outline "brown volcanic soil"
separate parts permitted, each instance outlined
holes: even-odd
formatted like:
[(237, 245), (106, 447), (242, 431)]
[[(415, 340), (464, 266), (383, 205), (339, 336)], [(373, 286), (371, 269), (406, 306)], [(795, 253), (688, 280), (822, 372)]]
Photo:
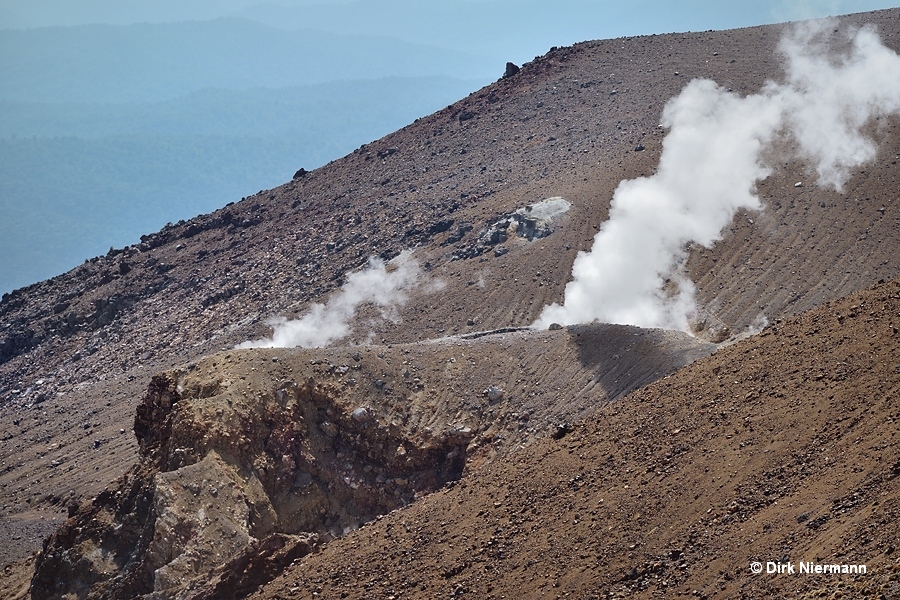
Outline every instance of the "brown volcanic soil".
[[(66, 274), (4, 296), (0, 309), (0, 564), (28, 557), (66, 515), (70, 501), (83, 505), (137, 460), (137, 446), (131, 427), (135, 408), (153, 374), (269, 332), (262, 324), (269, 315), (301, 313), (310, 301), (322, 300), (373, 253), (391, 257), (409, 246), (446, 287), (440, 294), (416, 293), (401, 312), (402, 321), (374, 326), (375, 339), (394, 344), (501, 327), (529, 325), (546, 303), (560, 300), (576, 251), (588, 248), (619, 180), (653, 172), (664, 133), (656, 127), (663, 105), (693, 77), (707, 77), (747, 94), (781, 73), (774, 51), (782, 29), (762, 27), (741, 30), (629, 38), (585, 43), (552, 51), (524, 66), (521, 72), (305, 176), (185, 223), (174, 224), (135, 245), (88, 262)], [(711, 249), (694, 248), (688, 265), (704, 305), (734, 332), (741, 332), (762, 313), (771, 320), (797, 313), (898, 274), (896, 160), (900, 152), (896, 118), (878, 126), (879, 158), (852, 177), (842, 195), (812, 186), (805, 164), (785, 163), (760, 187), (768, 208), (750, 222), (745, 214), (736, 218), (726, 239)], [(549, 237), (529, 242), (513, 239), (503, 257), (489, 251), (471, 258), (452, 260), (453, 253), (477, 246), (479, 231), (510, 211), (550, 196), (563, 196), (575, 204)], [(842, 24), (876, 23), (887, 45), (900, 50), (900, 9), (847, 17)], [(371, 330), (360, 327), (358, 338), (365, 339)]]
[[(396, 511), (296, 562), (254, 598), (476, 598), (727, 597), (734, 598), (815, 597), (896, 598), (900, 592), (900, 436), (898, 430), (900, 387), (900, 282), (894, 281), (789, 319), (603, 407), (560, 440), (545, 438), (402, 510)], [(867, 575), (753, 575), (750, 561), (839, 563), (867, 565)]]
[[(31, 591), (33, 598), (84, 597), (90, 587), (89, 598), (221, 597), (221, 590), (207, 588), (210, 569), (220, 569), (223, 589), (253, 589), (283, 569), (285, 560), (308, 553), (311, 548), (422, 496), (541, 437), (564, 434), (575, 419), (716, 349), (683, 333), (595, 323), (554, 331), (522, 331), (452, 338), (415, 344), (306, 350), (294, 349), (239, 350), (216, 354), (154, 377), (137, 412), (135, 430), (141, 446), (139, 464), (91, 503), (81, 507), (44, 545)], [(262, 548), (273, 552), (273, 558), (258, 556), (252, 577), (241, 575), (246, 566), (218, 568), (226, 560), (240, 566)]]

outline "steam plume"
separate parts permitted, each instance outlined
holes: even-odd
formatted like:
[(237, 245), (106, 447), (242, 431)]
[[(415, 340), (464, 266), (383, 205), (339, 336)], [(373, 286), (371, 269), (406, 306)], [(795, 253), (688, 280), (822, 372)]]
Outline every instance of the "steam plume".
[(350, 323), (360, 305), (364, 303), (372, 303), (379, 308), (384, 318), (395, 318), (395, 309), (405, 303), (408, 291), (419, 279), (419, 266), (407, 250), (386, 265), (380, 258), (370, 258), (367, 269), (350, 274), (341, 289), (324, 304), (314, 303), (305, 315), (293, 321), (280, 316), (267, 322), (274, 328), (272, 337), (245, 342), (235, 347), (239, 348), (278, 347), (322, 347), (349, 335), (352, 330)]
[(683, 271), (687, 244), (694, 242), (708, 247), (718, 240), (738, 209), (760, 210), (755, 184), (772, 173), (764, 161), (765, 152), (777, 139), (794, 139), (799, 155), (815, 164), (819, 183), (840, 190), (852, 169), (874, 158), (878, 148), (860, 129), (874, 117), (894, 113), (900, 109), (900, 57), (881, 43), (873, 27), (865, 27), (849, 34), (849, 51), (840, 55), (829, 52), (828, 39), (836, 21), (824, 20), (798, 25), (782, 41), (778, 49), (786, 61), (785, 83), (768, 82), (759, 94), (741, 97), (704, 78), (692, 81), (664, 107), (661, 124), (669, 129), (656, 174), (620, 183), (611, 202), (609, 218), (595, 236), (591, 252), (580, 252), (573, 265), (573, 279), (566, 287), (564, 304), (547, 305), (534, 325), (546, 329), (551, 323), (570, 324), (598, 321), (690, 331), (689, 321), (696, 312), (695, 288)]

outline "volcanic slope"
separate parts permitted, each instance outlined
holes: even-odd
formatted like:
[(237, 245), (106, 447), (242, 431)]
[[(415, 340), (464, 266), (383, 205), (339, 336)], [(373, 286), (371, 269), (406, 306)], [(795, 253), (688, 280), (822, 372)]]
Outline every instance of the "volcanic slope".
[(682, 333), (614, 325), (583, 325), (555, 331), (518, 331), (405, 345), (323, 349), (249, 349), (216, 354), (154, 378), (139, 408), (135, 428), (141, 447), (140, 463), (91, 503), (80, 508), (43, 546), (32, 585), (32, 598), (86, 597), (90, 598), (221, 597), (226, 589), (239, 598), (281, 570), (286, 562), (385, 513), (408, 504), (471, 471), (547, 435), (563, 435), (575, 419), (716, 349)]
[[(544, 305), (561, 300), (576, 252), (589, 249), (595, 231), (606, 217), (612, 192), (621, 180), (654, 172), (664, 133), (657, 125), (664, 104), (695, 77), (707, 77), (740, 93), (756, 93), (767, 80), (782, 77), (776, 48), (784, 27), (770, 26), (750, 29), (603, 40), (554, 49), (522, 67), (521, 71), (314, 172), (299, 171), (292, 181), (186, 222), (180, 222), (50, 280), (3, 295), (0, 316), (0, 563), (27, 558), (75, 505), (84, 505), (138, 459), (138, 444), (130, 429), (135, 409), (154, 374), (267, 333), (266, 318), (301, 313), (314, 301), (323, 301), (372, 255), (390, 257), (412, 247), (429, 280), (444, 284), (441, 293), (414, 290), (394, 321), (357, 322), (355, 342), (375, 339), (389, 345), (532, 323)], [(758, 216), (738, 215), (724, 240), (710, 249), (691, 248), (688, 268), (703, 306), (731, 332), (742, 332), (762, 314), (770, 320), (793, 314), (899, 274), (897, 235), (898, 121), (885, 117), (874, 131), (880, 150), (876, 160), (853, 174), (840, 195), (812, 185), (808, 165), (783, 162), (760, 187), (767, 209)], [(491, 239), (492, 226), (517, 209), (555, 195), (574, 203), (570, 211), (552, 224), (553, 234), (535, 239), (513, 235), (504, 243)], [(900, 9), (843, 17), (839, 29), (871, 22), (894, 51), (900, 42)]]
[[(253, 598), (432, 598), (443, 597), (512, 598), (698, 597), (702, 598), (849, 597), (894, 598), (900, 590), (900, 432), (900, 362), (900, 282), (892, 281), (783, 321), (598, 410), (561, 439), (544, 438), (502, 461), (494, 462), (457, 483), (358, 530), (295, 563)], [(867, 574), (798, 574), (800, 563), (866, 565)], [(794, 564), (795, 575), (752, 574), (752, 562)]]

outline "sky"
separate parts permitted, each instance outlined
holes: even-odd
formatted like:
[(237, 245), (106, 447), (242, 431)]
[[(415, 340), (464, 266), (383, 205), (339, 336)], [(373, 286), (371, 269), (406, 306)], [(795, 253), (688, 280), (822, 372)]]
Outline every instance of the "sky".
[[(41, 0), (0, 0), (0, 28), (22, 28), (102, 23), (119, 25), (146, 22), (155, 23), (240, 16), (292, 28), (309, 27), (333, 32), (379, 34), (419, 43), (430, 40), (438, 45), (458, 44), (482, 51), (487, 48), (523, 62), (546, 52), (550, 45), (568, 45), (582, 40), (646, 34), (731, 28), (897, 7), (897, 0), (677, 0), (485, 0), (272, 0), (265, 2), (250, 0)], [(496, 39), (500, 46), (490, 44)]]
[[(91, 23), (125, 24), (143, 22), (165, 22), (216, 18), (233, 14), (249, 7), (269, 4), (298, 8), (323, 5), (338, 6), (376, 4), (388, 10), (406, 3), (387, 0), (273, 0), (266, 2), (247, 0), (81, 0), (77, 3), (70, 0), (0, 0), (4, 27), (67, 25)], [(561, 7), (600, 19), (611, 11), (619, 15), (619, 7), (624, 4), (626, 18), (616, 24), (624, 29), (623, 35), (650, 33), (642, 23), (648, 18), (643, 9), (648, 5), (654, 5), (665, 13), (696, 23), (696, 29), (730, 26), (730, 19), (735, 19), (747, 25), (872, 10), (896, 6), (896, 2), (865, 0), (761, 0), (754, 2), (727, 0), (671, 0), (667, 2), (646, 2), (639, 0), (627, 3), (616, 0), (586, 0), (575, 2), (563, 0), (533, 2), (519, 1), (518, 6), (544, 5)], [(502, 0), (430, 0), (418, 4), (434, 8), (448, 3), (460, 7), (509, 3)], [(528, 17), (518, 12), (511, 15), (515, 19)]]

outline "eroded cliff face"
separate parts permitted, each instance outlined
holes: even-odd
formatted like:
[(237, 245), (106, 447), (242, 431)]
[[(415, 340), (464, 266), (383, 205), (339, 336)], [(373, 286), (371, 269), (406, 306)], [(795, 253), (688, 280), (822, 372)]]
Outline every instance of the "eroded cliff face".
[(141, 445), (141, 461), (126, 476), (74, 515), (44, 546), (33, 583), (34, 598), (239, 597), (294, 559), (315, 549), (320, 541), (341, 535), (461, 476), (470, 435), (459, 431), (436, 432), (405, 427), (372, 394), (364, 406), (335, 382), (350, 369), (314, 364), (298, 378), (275, 379), (251, 366), (246, 375), (235, 372), (260, 359), (274, 365), (268, 357), (243, 360), (254, 351), (217, 358), (232, 367), (216, 371), (217, 359), (155, 376), (138, 410), (134, 428)]

